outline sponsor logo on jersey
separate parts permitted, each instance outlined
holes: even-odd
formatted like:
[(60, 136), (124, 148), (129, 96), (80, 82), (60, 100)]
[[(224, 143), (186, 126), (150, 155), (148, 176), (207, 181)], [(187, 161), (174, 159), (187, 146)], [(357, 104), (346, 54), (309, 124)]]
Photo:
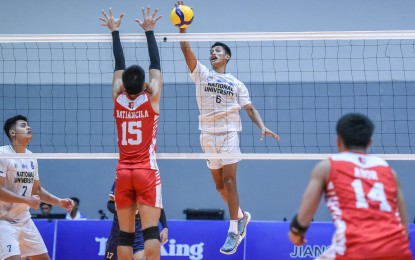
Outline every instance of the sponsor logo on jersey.
[(129, 102), (128, 105), (129, 108), (132, 109), (134, 108), (134, 102)]
[(31, 165), (31, 168), (34, 169), (35, 168), (34, 165), (33, 161), (30, 161)]
[(328, 248), (328, 246), (322, 245), (307, 245), (305, 246), (294, 246), (293, 250), (294, 251), (290, 253), (290, 257), (293, 258), (304, 258), (309, 257), (314, 258), (319, 256), (325, 252)]
[(22, 169), (28, 169), (28, 166), (26, 164), (22, 164)]

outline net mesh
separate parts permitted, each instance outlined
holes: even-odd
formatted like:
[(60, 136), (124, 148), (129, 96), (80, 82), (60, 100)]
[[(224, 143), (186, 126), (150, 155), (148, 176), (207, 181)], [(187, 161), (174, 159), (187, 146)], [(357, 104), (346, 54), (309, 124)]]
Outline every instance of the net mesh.
[[(224, 37), (217, 35), (186, 35), (199, 61), (209, 67), (209, 49), (217, 38), (225, 40), (232, 50), (232, 57), (227, 70), (247, 85), (252, 101), (268, 128), (279, 134), (282, 139), (278, 142), (270, 138), (260, 142), (260, 132), (245, 113), (241, 111), (243, 129), (240, 135), (242, 153), (261, 154), (266, 157), (271, 154), (324, 154), (336, 152), (335, 125), (340, 116), (348, 112), (359, 112), (367, 115), (375, 122), (374, 144), (370, 152), (380, 154), (412, 154), (415, 149), (415, 50), (414, 32), (407, 32), (387, 37), (378, 32), (367, 37), (350, 34), (327, 33), (325, 37), (319, 37), (314, 34), (229, 34)], [(104, 153), (113, 154), (117, 152), (117, 136), (112, 114), (111, 87), (113, 68), (112, 46), (108, 35), (82, 36), (29, 36), (21, 37), (11, 35), (0, 37), (0, 91), (1, 105), (0, 122), (16, 114), (28, 115), (34, 136), (29, 149), (36, 153)], [(157, 138), (158, 153), (171, 154), (193, 154), (202, 153), (199, 141), (198, 118), (199, 112), (196, 101), (194, 83), (189, 78), (179, 42), (184, 35), (158, 35), (164, 82)], [(148, 69), (147, 45), (143, 37), (125, 34), (122, 38), (127, 65), (139, 64)], [(1, 139), (3, 144), (9, 143), (5, 134)]]

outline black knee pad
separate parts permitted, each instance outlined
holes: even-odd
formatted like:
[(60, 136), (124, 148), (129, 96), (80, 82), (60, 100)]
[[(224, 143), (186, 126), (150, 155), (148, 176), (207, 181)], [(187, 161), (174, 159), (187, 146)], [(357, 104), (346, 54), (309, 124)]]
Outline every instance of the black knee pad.
[(147, 228), (143, 230), (143, 232), (144, 242), (151, 239), (155, 239), (160, 240), (159, 227), (157, 226), (154, 226)]
[(132, 247), (135, 237), (135, 233), (130, 233), (122, 231), (121, 230), (119, 234), (118, 245), (121, 246), (128, 246)]

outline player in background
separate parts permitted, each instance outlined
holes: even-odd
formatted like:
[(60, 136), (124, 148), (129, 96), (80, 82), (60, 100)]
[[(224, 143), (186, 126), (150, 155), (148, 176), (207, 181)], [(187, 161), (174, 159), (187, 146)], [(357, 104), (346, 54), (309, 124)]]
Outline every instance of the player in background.
[(134, 257), (132, 247), (135, 237), (135, 216), (137, 208), (141, 218), (144, 239), (145, 257), (149, 260), (160, 259), (160, 237), (158, 223), (162, 206), (161, 182), (156, 159), (156, 135), (159, 112), (159, 102), (162, 89), (162, 77), (159, 54), (153, 30), (157, 21), (162, 17), (156, 17), (157, 8), (152, 15), (148, 6), (146, 12), (142, 9), (144, 20), (135, 20), (144, 29), (147, 40), (150, 62), (149, 74), (150, 82), (147, 88), (145, 82), (145, 71), (139, 66), (135, 64), (125, 69), (125, 61), (118, 30), (122, 20), (123, 14), (117, 19), (114, 18), (110, 8), (109, 15), (102, 11), (103, 17), (99, 19), (104, 22), (103, 26), (108, 27), (112, 33), (115, 65), (112, 96), (114, 104), (114, 116), (116, 123), (118, 135), (118, 145), (120, 157), (117, 165), (115, 198), (120, 228), (120, 233), (117, 253), (120, 260), (130, 260)]
[[(257, 125), (261, 132), (261, 140), (267, 135), (279, 140), (279, 136), (267, 128), (263, 122), (258, 112), (252, 104), (246, 86), (231, 74), (226, 72), (227, 64), (231, 57), (231, 50), (225, 43), (217, 42), (211, 47), (209, 59), (213, 70), (208, 68), (199, 62), (191, 48), (189, 42), (181, 42), (181, 49), (185, 58), (192, 79), (196, 86), (196, 97), (200, 113), (199, 120), (200, 140), (202, 148), (205, 153), (233, 154), (240, 154), (239, 139), (238, 133), (242, 130), (242, 126), (239, 112), (242, 106), (252, 121)], [(250, 213), (241, 210), (236, 182), (237, 159), (227, 159), (217, 160), (209, 159), (206, 164), (210, 170), (218, 192), (228, 206), (230, 214), (230, 224), (226, 241), (219, 251), (224, 254), (233, 254), (246, 234), (246, 227), (251, 218)], [(180, 33), (186, 33), (186, 29), (181, 28)], [(183, 1), (178, 1), (177, 5), (183, 5)]]
[[(39, 232), (31, 218), (29, 208), (38, 209), (40, 202), (42, 202), (53, 205), (57, 205), (70, 212), (74, 204), (72, 200), (68, 199), (61, 199), (53, 195), (41, 186), (38, 171), (38, 164), (36, 159), (0, 159), (0, 255), (0, 259), (13, 260), (19, 260), (29, 258), (33, 260), (50, 260), (45, 244)], [(21, 115), (17, 115), (6, 120), (3, 129), (10, 141), (10, 145), (0, 146), (0, 158), (2, 154), (28, 154), (32, 153), (26, 148), (32, 139), (32, 131), (28, 123), (27, 118)]]
[(326, 204), (331, 213), (336, 228), (331, 245), (327, 251), (316, 259), (356, 260), (360, 259), (373, 260), (411, 260), (412, 256), (409, 247), (407, 214), (404, 199), (396, 174), (386, 161), (378, 157), (367, 154), (367, 150), (371, 144), (374, 126), (370, 119), (361, 114), (351, 113), (340, 118), (336, 125), (338, 154), (317, 164), (311, 173), (311, 177), (303, 197), (298, 213), (293, 219), (290, 227), (289, 238), (295, 245), (301, 245), (306, 242), (305, 235), (308, 227), (317, 209), (322, 195), (325, 194)]
[[(120, 229), (119, 228), (119, 223), (115, 203), (115, 181), (112, 186), (111, 190), (107, 204), (107, 208), (114, 216), (110, 234), (106, 245), (105, 260), (117, 260), (117, 252), (116, 252), (118, 241)], [(135, 223), (135, 237), (133, 245), (133, 260), (144, 260), (144, 244), (143, 233), (141, 227), (141, 223), (139, 214), (136, 214)], [(161, 244), (163, 244), (167, 241), (168, 237), (168, 230), (167, 221), (164, 209), (162, 209), (159, 221), (163, 229), (160, 234)]]

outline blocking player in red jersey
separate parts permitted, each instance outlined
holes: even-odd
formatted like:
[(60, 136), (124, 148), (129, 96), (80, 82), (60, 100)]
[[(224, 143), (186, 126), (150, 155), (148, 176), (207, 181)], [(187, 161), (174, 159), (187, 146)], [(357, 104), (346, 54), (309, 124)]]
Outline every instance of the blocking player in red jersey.
[(411, 260), (412, 256), (409, 247), (407, 214), (404, 199), (396, 174), (386, 161), (378, 157), (365, 154), (370, 145), (374, 127), (373, 123), (363, 114), (351, 113), (342, 117), (337, 123), (337, 146), (340, 153), (318, 163), (312, 171), (310, 180), (304, 194), (298, 214), (294, 217), (290, 227), (289, 238), (295, 245), (301, 245), (305, 243), (305, 234), (320, 201), (321, 195), (325, 194), (326, 203), (331, 213), (336, 228), (331, 245), (327, 251), (317, 259), (356, 260), (360, 259), (373, 260)]
[(125, 69), (125, 61), (118, 31), (123, 15), (115, 19), (110, 8), (109, 15), (102, 11), (104, 18), (99, 19), (112, 31), (115, 71), (113, 77), (113, 89), (112, 96), (114, 103), (114, 115), (116, 122), (118, 134), (119, 159), (116, 176), (116, 192), (115, 197), (120, 227), (120, 233), (117, 251), (118, 259), (126, 259), (131, 260), (133, 256), (132, 246), (135, 238), (135, 215), (137, 208), (140, 214), (144, 239), (144, 251), (147, 259), (160, 259), (160, 241), (158, 223), (162, 206), (161, 187), (160, 177), (156, 160), (156, 133), (159, 114), (159, 103), (162, 87), (162, 78), (159, 53), (153, 30), (157, 21), (162, 17), (156, 17), (157, 9), (151, 15), (149, 6), (146, 12), (142, 9), (144, 20), (135, 20), (144, 29), (147, 40), (150, 59), (150, 65), (149, 70), (150, 82), (147, 88), (145, 82), (145, 72), (140, 66), (134, 65)]

